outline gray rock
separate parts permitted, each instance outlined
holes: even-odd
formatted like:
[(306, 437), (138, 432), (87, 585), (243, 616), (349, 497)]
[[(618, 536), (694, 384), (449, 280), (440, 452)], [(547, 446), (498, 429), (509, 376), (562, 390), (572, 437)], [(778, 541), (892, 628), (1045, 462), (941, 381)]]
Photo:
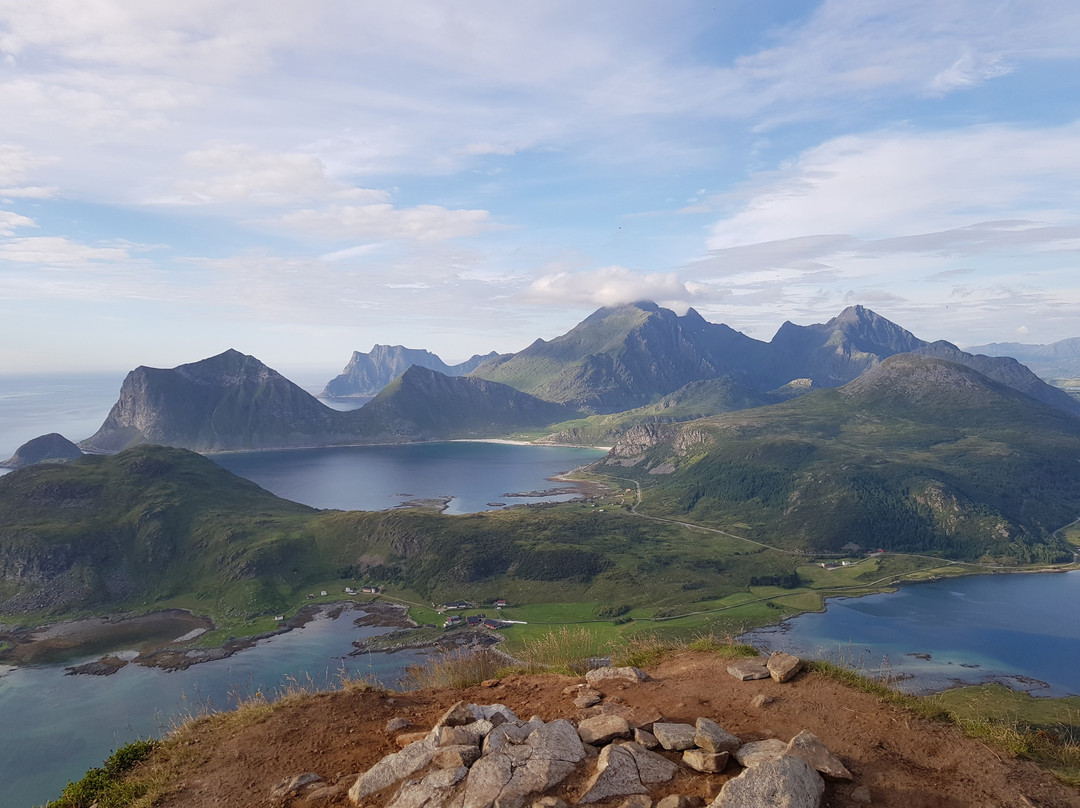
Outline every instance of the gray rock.
[(802, 759), (782, 756), (747, 769), (738, 776), (726, 782), (710, 808), (819, 808), (824, 790), (824, 782), (820, 775)]
[(589, 685), (602, 691), (602, 685), (616, 683), (636, 683), (649, 679), (643, 670), (633, 667), (604, 667), (590, 670), (586, 673), (586, 680)]
[(640, 728), (633, 730), (633, 740), (648, 750), (654, 749), (660, 744), (655, 736), (650, 732)]
[(602, 699), (602, 694), (589, 686), (580, 690), (573, 702), (575, 706), (584, 709), (591, 707), (599, 703)]
[(861, 804), (869, 805), (872, 801), (872, 796), (869, 787), (861, 785), (853, 789), (850, 796), (854, 802)]
[(787, 744), (779, 739), (768, 739), (747, 743), (735, 750), (734, 757), (739, 764), (746, 768), (750, 768), (775, 759), (787, 753)]
[(385, 727), (385, 732), (389, 734), (397, 733), (414, 725), (407, 718), (401, 717), (394, 717), (389, 720)]
[(619, 743), (622, 748), (629, 752), (634, 759), (637, 766), (640, 779), (645, 784), (652, 784), (671, 780), (678, 770), (677, 764), (660, 755), (645, 749), (639, 744), (633, 742)]
[(504, 723), (493, 729), (485, 738), (483, 744), (483, 754), (487, 755), (500, 750), (509, 744), (519, 744), (524, 743), (528, 736), (543, 724), (542, 720), (535, 718), (525, 724), (513, 723)]
[(852, 779), (851, 773), (818, 737), (807, 731), (803, 730), (790, 741), (786, 750), (787, 755), (803, 759), (816, 770), (827, 778), (847, 781)]
[(469, 704), (469, 708), (476, 720), (486, 720), (491, 721), (495, 726), (506, 721), (516, 724), (523, 723), (511, 709), (502, 704), (484, 705)]
[(481, 717), (475, 715), (467, 704), (463, 701), (459, 701), (451, 706), (435, 724), (435, 728), (446, 726), (450, 727), (466, 725)]
[(354, 803), (358, 803), (367, 796), (388, 787), (396, 782), (412, 775), (430, 763), (437, 747), (432, 739), (425, 739), (413, 743), (398, 752), (385, 757), (360, 776), (349, 791), (349, 797)]
[(531, 808), (569, 808), (568, 804), (563, 800), (556, 796), (544, 796), (533, 801)]
[(704, 750), (715, 753), (728, 752), (733, 752), (742, 745), (741, 740), (725, 730), (716, 722), (704, 717), (696, 719), (694, 744)]
[(655, 722), (652, 728), (652, 732), (662, 747), (667, 750), (681, 751), (695, 746), (696, 729), (693, 725), (682, 723), (671, 723)]
[(578, 800), (578, 804), (587, 804), (621, 796), (636, 794), (647, 794), (648, 790), (642, 782), (634, 757), (624, 746), (605, 746), (601, 751), (598, 759), (596, 771), (587, 783), (585, 792)]
[(762, 708), (777, 701), (777, 697), (766, 693), (759, 693), (751, 699), (750, 705), (754, 708)]
[(612, 715), (602, 715), (580, 721), (577, 731), (583, 743), (595, 745), (602, 745), (608, 743), (617, 738), (625, 738), (630, 736), (630, 729), (626, 720), (620, 716)]
[(461, 767), (468, 768), (480, 758), (480, 750), (478, 746), (473, 744), (443, 746), (438, 748), (432, 758), (432, 765), (442, 769), (455, 769)]
[(765, 659), (759, 657), (736, 660), (728, 664), (727, 671), (730, 675), (739, 680), (743, 681), (770, 678), (770, 673)]
[(731, 753), (725, 751), (717, 753), (701, 749), (688, 749), (683, 752), (683, 762), (692, 769), (705, 773), (713, 773), (722, 772), (726, 767)]
[(487, 720), (477, 720), (461, 726), (437, 726), (432, 731), (432, 738), (438, 746), (447, 746), (468, 744), (479, 745), (483, 740), (494, 728), (491, 722)]
[(281, 782), (274, 786), (270, 793), (271, 799), (284, 799), (298, 794), (314, 784), (323, 782), (323, 778), (317, 774), (308, 772), (289, 778)]
[(799, 658), (783, 652), (775, 652), (770, 655), (767, 664), (768, 669), (773, 680), (779, 683), (784, 683), (791, 680), (803, 667), (803, 661)]
[(468, 770), (462, 767), (437, 770), (419, 780), (406, 780), (385, 808), (443, 808), (454, 791), (457, 784), (464, 780)]

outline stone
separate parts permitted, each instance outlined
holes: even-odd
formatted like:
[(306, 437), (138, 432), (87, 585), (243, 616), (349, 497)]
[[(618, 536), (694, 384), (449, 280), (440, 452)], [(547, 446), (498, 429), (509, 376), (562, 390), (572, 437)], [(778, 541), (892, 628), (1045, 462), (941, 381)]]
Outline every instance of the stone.
[(385, 808), (443, 808), (454, 787), (465, 778), (468, 770), (464, 767), (436, 770), (422, 779), (405, 781)]
[(732, 752), (739, 748), (742, 744), (741, 740), (725, 730), (716, 722), (705, 717), (697, 718), (695, 726), (695, 735), (694, 742), (697, 747), (713, 753)]
[(500, 683), (500, 679), (487, 679), (482, 681), (480, 686), (486, 688), (492, 688), (497, 687)]
[(356, 804), (369, 795), (382, 790), (398, 781), (410, 776), (430, 763), (434, 755), (436, 748), (433, 740), (426, 738), (409, 745), (400, 751), (385, 757), (360, 776), (349, 790), (349, 798)]
[(872, 796), (869, 787), (861, 785), (853, 789), (850, 796), (853, 801), (860, 804), (869, 805), (872, 801)]
[(804, 760), (822, 775), (830, 779), (848, 781), (852, 779), (851, 773), (818, 737), (808, 731), (803, 730), (790, 741), (786, 750), (787, 755), (800, 758)]
[(458, 701), (447, 710), (434, 725), (437, 728), (445, 726), (449, 727), (460, 726), (471, 723), (478, 718), (485, 717), (475, 715), (468, 705), (463, 701)]
[(432, 758), (432, 765), (442, 769), (452, 769), (460, 767), (468, 768), (480, 758), (480, 748), (475, 744), (442, 746), (438, 748)]
[(778, 651), (771, 654), (766, 665), (773, 680), (779, 683), (785, 683), (791, 680), (803, 667), (803, 661), (799, 658), (784, 652)]
[(618, 805), (617, 808), (652, 808), (653, 804), (651, 797), (647, 795), (632, 795)]
[(610, 715), (601, 715), (580, 721), (577, 731), (583, 743), (595, 745), (602, 745), (608, 743), (617, 738), (626, 738), (630, 736), (630, 729), (626, 720), (620, 716)]
[(544, 796), (533, 801), (531, 808), (569, 808), (568, 804), (563, 800), (556, 796)]
[(617, 797), (635, 794), (647, 794), (648, 790), (641, 780), (636, 762), (632, 754), (621, 745), (604, 746), (598, 758), (596, 771), (586, 784), (585, 793), (577, 800), (578, 804), (587, 804)]
[(494, 726), (506, 722), (517, 724), (523, 723), (521, 721), (512, 710), (503, 704), (483, 705), (479, 705), (471, 704), (469, 708), (476, 720), (486, 720), (491, 721)]
[(750, 706), (757, 709), (770, 705), (778, 700), (776, 696), (764, 693), (759, 693), (750, 700)]
[(648, 750), (654, 749), (659, 746), (659, 742), (651, 732), (640, 728), (633, 729), (633, 740)]
[(727, 750), (718, 753), (700, 749), (688, 749), (683, 752), (683, 762), (692, 769), (705, 773), (714, 773), (721, 772), (726, 768), (730, 754)]
[(738, 776), (726, 782), (709, 808), (819, 808), (825, 785), (820, 775), (802, 759), (782, 756), (745, 770)]
[(494, 728), (489, 720), (478, 720), (462, 726), (438, 726), (432, 730), (433, 739), (437, 746), (447, 746), (468, 744), (479, 745), (483, 740)]
[(693, 725), (682, 723), (671, 723), (655, 722), (652, 728), (652, 733), (665, 750), (681, 751), (695, 746), (696, 729)]
[(635, 761), (641, 781), (645, 784), (652, 784), (671, 780), (678, 771), (678, 765), (666, 758), (648, 750), (635, 742), (627, 742), (618, 744), (632, 755)]
[(385, 732), (388, 734), (396, 733), (413, 726), (412, 722), (403, 717), (394, 717), (389, 720), (385, 727)]
[(735, 750), (734, 755), (737, 762), (746, 769), (777, 758), (787, 753), (787, 743), (777, 739), (767, 739), (748, 743)]
[(705, 804), (705, 800), (698, 796), (694, 795), (670, 795), (662, 799), (657, 803), (656, 808), (704, 808)]
[(535, 730), (544, 723), (538, 718), (525, 724), (507, 722), (496, 727), (486, 736), (483, 742), (483, 754), (487, 755), (499, 750), (509, 744), (519, 744), (524, 743), (530, 733)]
[(770, 673), (765, 659), (758, 657), (735, 660), (727, 665), (727, 673), (737, 679), (743, 681), (762, 679), (770, 678)]
[(318, 774), (309, 772), (289, 778), (279, 783), (271, 789), (270, 795), (271, 799), (277, 800), (295, 796), (314, 784), (323, 782), (323, 778)]
[(578, 708), (586, 709), (599, 703), (602, 699), (602, 694), (590, 687), (581, 690), (573, 702)]
[(635, 667), (603, 667), (590, 670), (586, 673), (586, 681), (590, 686), (602, 690), (602, 684), (627, 683), (637, 683), (648, 679), (647, 673)]

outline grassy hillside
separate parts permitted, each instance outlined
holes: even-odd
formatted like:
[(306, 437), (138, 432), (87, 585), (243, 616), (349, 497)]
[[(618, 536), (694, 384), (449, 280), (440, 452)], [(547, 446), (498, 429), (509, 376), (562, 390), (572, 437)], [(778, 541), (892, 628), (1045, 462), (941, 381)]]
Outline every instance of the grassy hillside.
[(719, 519), (740, 521), (769, 543), (833, 552), (847, 544), (1007, 563), (1061, 560), (1072, 555), (1062, 541), (1050, 535), (1080, 513), (1080, 421), (986, 379), (974, 371), (939, 360), (904, 355), (895, 357), (844, 388), (817, 391), (784, 404), (700, 420), (670, 430), (653, 440), (643, 456), (623, 460), (621, 473), (647, 484), (650, 505), (707, 524)]

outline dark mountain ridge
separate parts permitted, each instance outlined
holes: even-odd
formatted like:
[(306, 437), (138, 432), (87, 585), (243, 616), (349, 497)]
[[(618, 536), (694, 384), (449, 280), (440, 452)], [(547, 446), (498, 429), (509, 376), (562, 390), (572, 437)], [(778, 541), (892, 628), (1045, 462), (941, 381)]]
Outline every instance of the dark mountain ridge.
[(99, 430), (80, 444), (87, 452), (113, 453), (144, 442), (203, 451), (218, 451), (429, 440), (439, 438), (490, 437), (519, 426), (541, 426), (572, 417), (573, 410), (540, 400), (504, 385), (466, 377), (448, 377), (414, 365), (365, 407), (349, 412), (335, 411), (255, 358), (230, 349), (220, 355), (171, 369), (137, 368), (124, 380), (119, 399)]

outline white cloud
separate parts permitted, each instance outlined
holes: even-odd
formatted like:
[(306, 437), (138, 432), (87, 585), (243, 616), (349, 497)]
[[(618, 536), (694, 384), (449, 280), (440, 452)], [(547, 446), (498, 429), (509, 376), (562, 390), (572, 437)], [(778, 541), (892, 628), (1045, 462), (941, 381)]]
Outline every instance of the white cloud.
[(11, 236), (17, 228), (37, 227), (36, 223), (31, 219), (16, 213), (10, 211), (0, 210), (0, 236)]
[(1039, 220), (1047, 224), (1075, 223), (1080, 184), (1080, 125), (1075, 124), (1045, 131), (994, 126), (935, 133), (888, 132), (837, 138), (804, 152), (792, 164), (746, 188), (740, 211), (714, 225), (708, 245), (714, 250), (843, 232), (867, 240), (960, 230), (988, 221), (1008, 219)]
[(0, 243), (0, 261), (8, 261), (23, 264), (34, 264), (55, 267), (85, 266), (96, 263), (118, 262), (127, 260), (130, 256), (127, 248), (110, 246), (96, 247), (77, 243), (61, 237), (49, 236), (14, 238)]
[(316, 157), (309, 154), (273, 152), (244, 144), (226, 144), (189, 152), (184, 159), (188, 176), (176, 183), (177, 197), (163, 200), (192, 204), (223, 203), (253, 203), (259, 205), (291, 205), (314, 199), (322, 201), (339, 200), (353, 200), (361, 202), (384, 201), (388, 195), (385, 191), (351, 187), (328, 176), (326, 166)]
[(684, 310), (697, 298), (720, 297), (721, 293), (707, 295), (705, 287), (688, 285), (674, 273), (653, 273), (643, 275), (620, 266), (610, 266), (594, 270), (574, 272), (562, 270), (546, 274), (534, 280), (519, 297), (526, 302), (566, 306), (614, 306), (644, 300), (651, 300), (672, 308)]
[(437, 241), (475, 235), (493, 227), (486, 210), (454, 210), (435, 205), (422, 205), (411, 208), (397, 208), (388, 203), (361, 205), (339, 205), (320, 210), (308, 209), (291, 212), (276, 220), (277, 224), (320, 238), (336, 239), (359, 238), (386, 239), (406, 239), (420, 241)]

